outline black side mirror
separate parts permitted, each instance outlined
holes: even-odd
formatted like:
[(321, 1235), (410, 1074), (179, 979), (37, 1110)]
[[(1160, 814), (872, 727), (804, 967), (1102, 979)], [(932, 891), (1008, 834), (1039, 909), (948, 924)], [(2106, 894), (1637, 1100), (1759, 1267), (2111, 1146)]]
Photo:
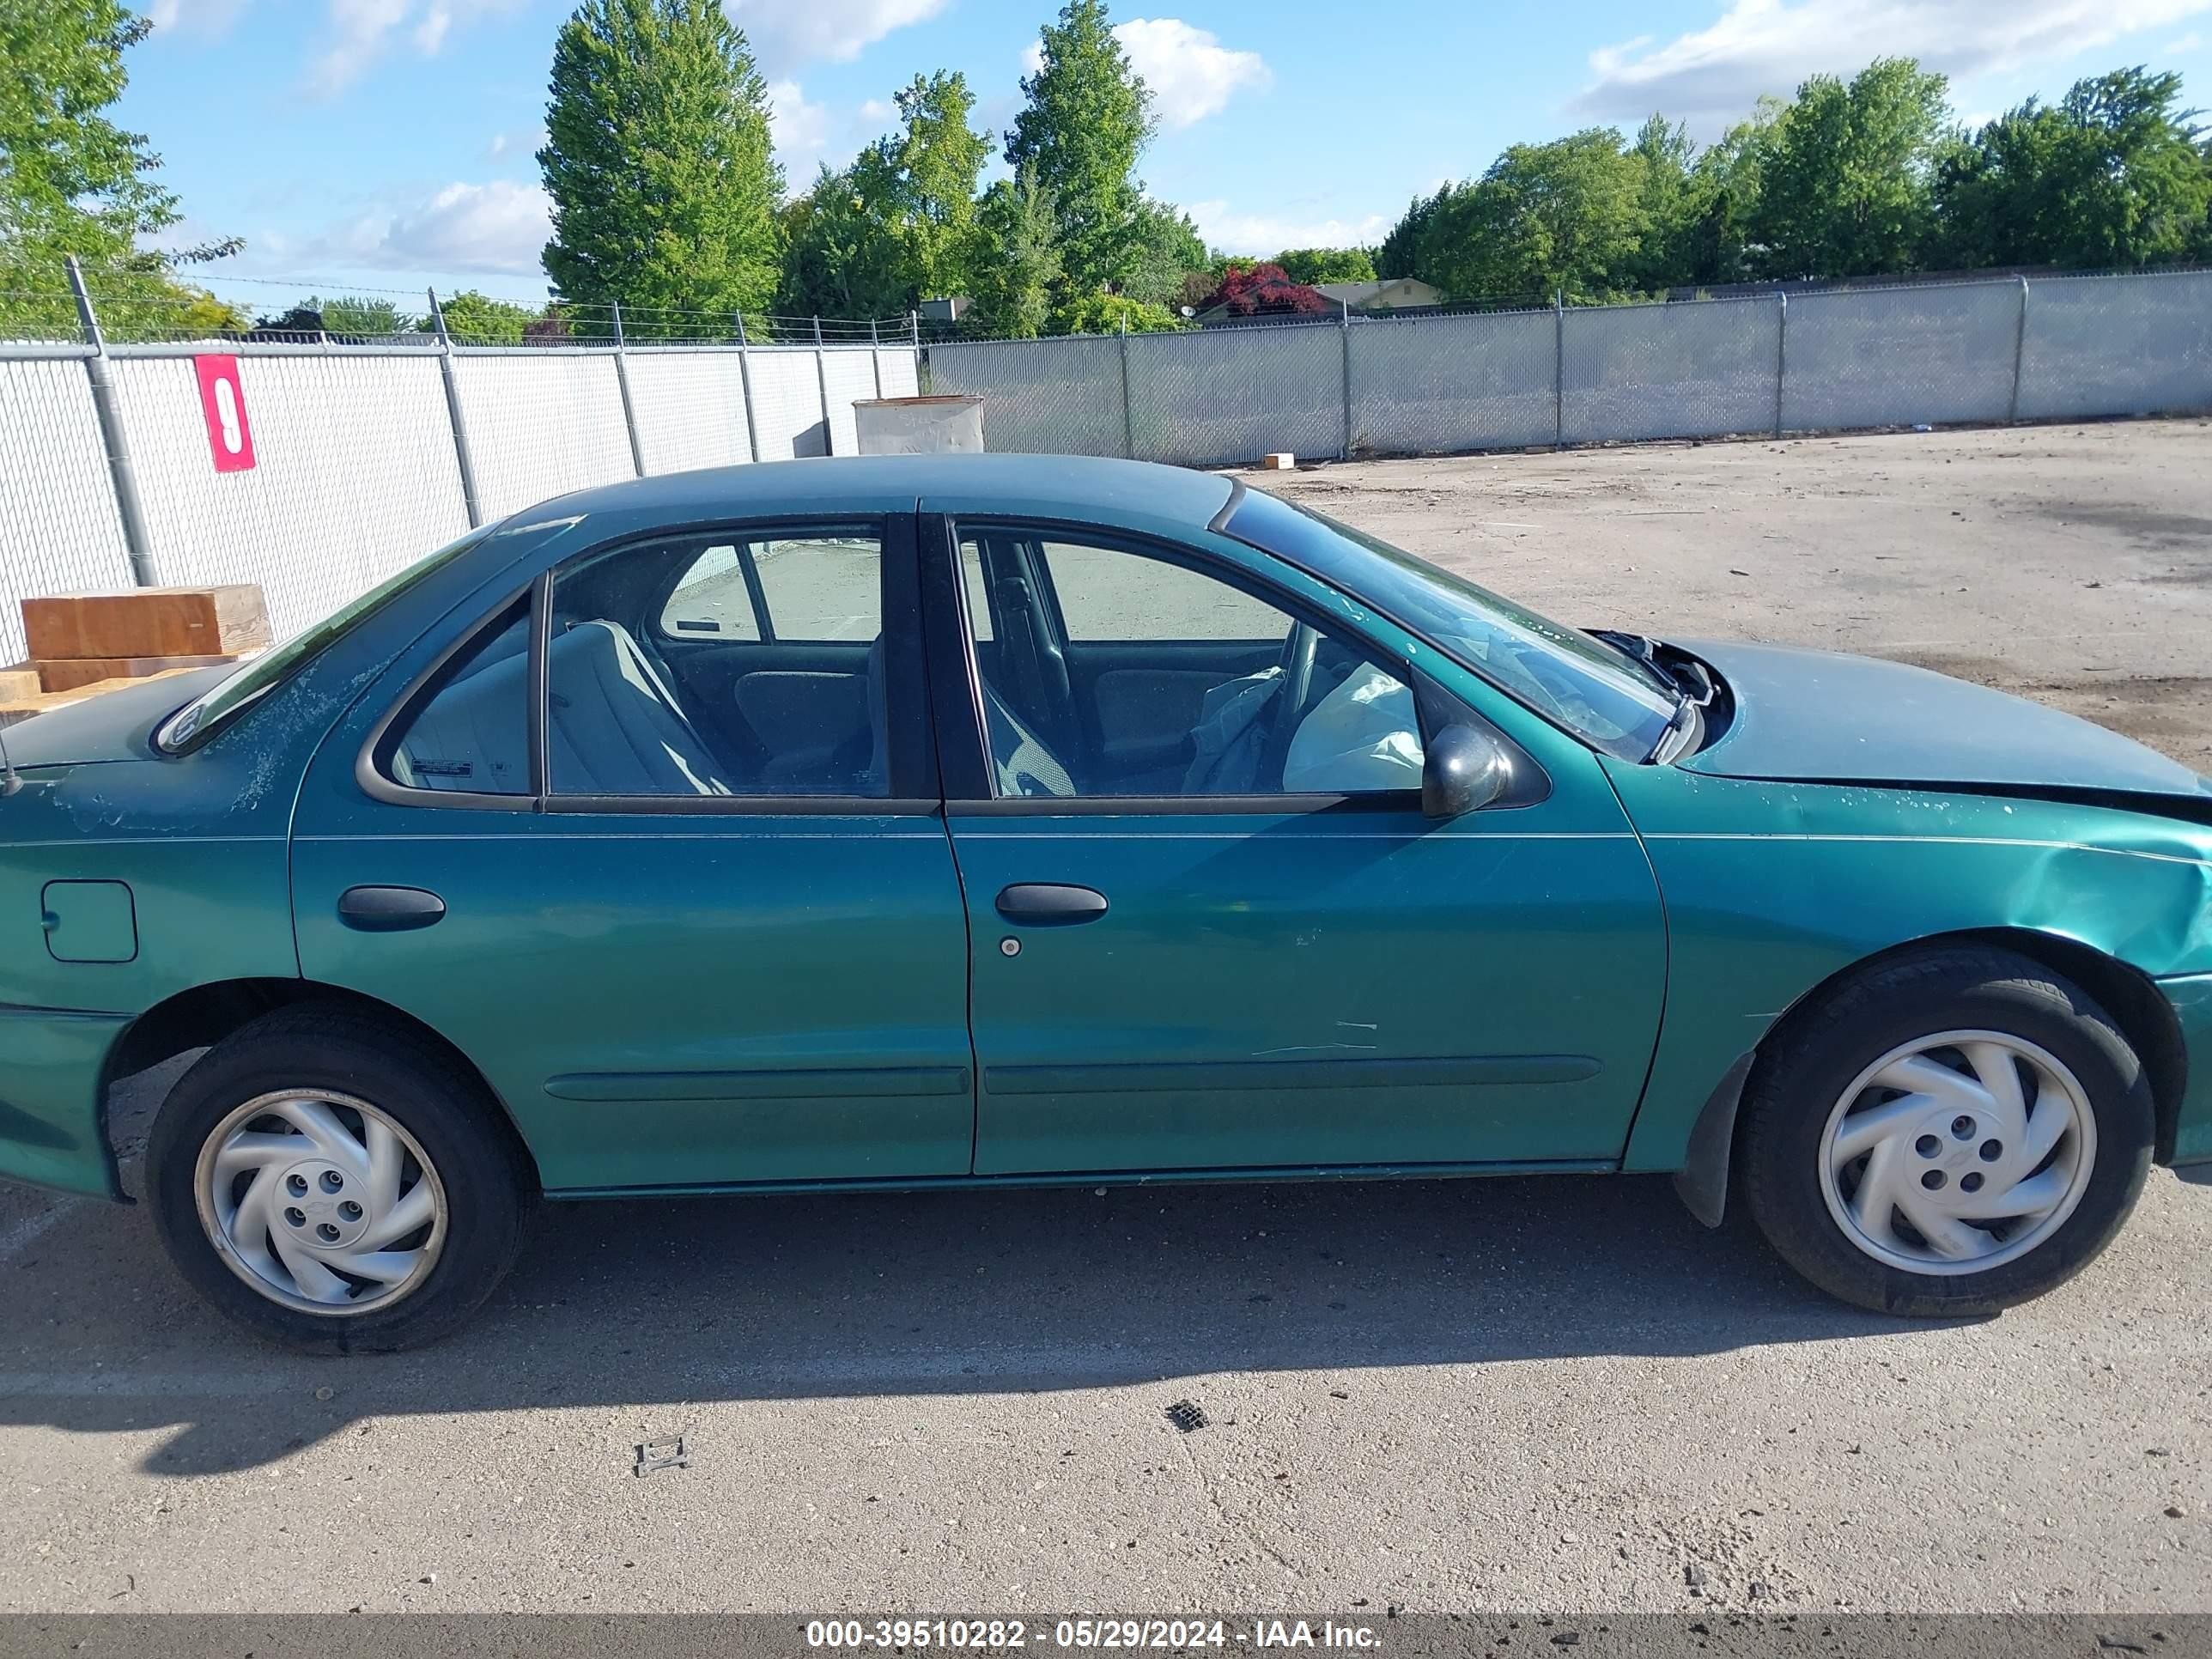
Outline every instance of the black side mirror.
[(1486, 733), (1463, 722), (1447, 725), (1426, 744), (1423, 769), (1422, 811), (1426, 817), (1441, 819), (1458, 817), (1488, 806), (1505, 795), (1512, 784), (1512, 763), (1503, 748)]

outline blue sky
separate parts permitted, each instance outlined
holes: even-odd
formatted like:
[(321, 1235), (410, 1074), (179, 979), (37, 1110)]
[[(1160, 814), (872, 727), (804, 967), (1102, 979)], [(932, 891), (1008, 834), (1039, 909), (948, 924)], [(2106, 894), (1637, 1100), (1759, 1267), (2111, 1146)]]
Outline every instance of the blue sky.
[[(1984, 118), (2034, 92), (2053, 97), (2079, 76), (2136, 61), (2182, 70), (2196, 99), (2212, 103), (2212, 0), (1597, 0), (1585, 4), (1498, 0), (1363, 7), (1337, 0), (1127, 0), (1114, 9), (1125, 44), (1158, 94), (1160, 133), (1139, 167), (1152, 192), (1186, 208), (1212, 244), (1238, 252), (1378, 240), (1413, 194), (1481, 170), (1504, 145), (1665, 111), (1710, 137), (1762, 92), (1785, 93), (1808, 72), (1851, 72), (1881, 52), (1907, 52), (1953, 76), (1956, 112)], [(141, 0), (156, 29), (132, 55), (122, 118), (149, 134), (189, 216), (182, 236), (243, 235), (246, 254), (203, 273), (226, 298), (274, 304), (298, 289), (478, 289), (520, 300), (541, 297), (544, 206), (535, 164), (552, 44), (564, 0)], [(978, 124), (1003, 130), (1015, 106), (1025, 57), (1056, 0), (730, 0), (775, 90), (778, 147), (794, 190), (823, 161), (838, 166), (890, 123), (890, 94), (916, 71), (961, 69), (978, 98)], [(268, 288), (244, 277), (313, 279)]]

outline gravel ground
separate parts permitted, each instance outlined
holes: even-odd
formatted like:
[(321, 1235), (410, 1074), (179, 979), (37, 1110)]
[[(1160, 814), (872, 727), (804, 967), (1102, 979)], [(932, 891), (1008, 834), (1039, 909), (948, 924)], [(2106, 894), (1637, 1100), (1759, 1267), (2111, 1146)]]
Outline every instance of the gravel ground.
[[(374, 1360), (300, 1360), (251, 1344), (203, 1315), (160, 1263), (146, 1215), (0, 1189), (0, 1609), (1035, 1611), (1631, 1609), (2177, 1610), (2212, 1607), (2212, 1194), (2158, 1174), (2120, 1243), (2069, 1287), (1998, 1320), (1912, 1326), (1840, 1307), (1801, 1285), (1738, 1223), (1709, 1234), (1649, 1178), (981, 1194), (559, 1206), (543, 1215), (523, 1265), (473, 1329), (427, 1353)], [(2058, 702), (2212, 769), (2212, 425), (2168, 422), (1329, 466), (1272, 483), (1571, 621), (1823, 644), (1908, 659)], [(637, 1443), (682, 1433), (691, 1466), (636, 1478)], [(143, 1113), (163, 1080), (128, 1085), (120, 1107)]]
[(1246, 477), (1466, 574), (1563, 621), (1683, 637), (1747, 637), (1890, 657), (2040, 699), (2118, 729), (2209, 773), (2212, 757), (2212, 421), (2094, 424), (1368, 463)]

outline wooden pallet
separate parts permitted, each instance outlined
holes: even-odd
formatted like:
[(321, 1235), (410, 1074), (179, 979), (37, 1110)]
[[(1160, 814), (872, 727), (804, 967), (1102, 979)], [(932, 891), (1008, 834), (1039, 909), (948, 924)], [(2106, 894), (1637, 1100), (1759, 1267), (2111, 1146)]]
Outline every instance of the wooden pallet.
[(106, 679), (58, 692), (38, 692), (18, 696), (0, 695), (0, 727), (11, 725), (121, 689), (194, 671), (190, 665), (140, 677)]

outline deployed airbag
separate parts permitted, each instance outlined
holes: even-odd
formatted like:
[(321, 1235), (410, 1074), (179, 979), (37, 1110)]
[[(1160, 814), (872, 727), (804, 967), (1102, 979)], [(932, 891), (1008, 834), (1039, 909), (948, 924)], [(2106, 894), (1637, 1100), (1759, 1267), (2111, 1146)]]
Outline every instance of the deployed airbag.
[(1424, 753), (1413, 691), (1402, 681), (1379, 669), (1364, 664), (1322, 699), (1299, 725), (1290, 743), (1282, 785), (1287, 793), (1344, 793), (1420, 788)]

